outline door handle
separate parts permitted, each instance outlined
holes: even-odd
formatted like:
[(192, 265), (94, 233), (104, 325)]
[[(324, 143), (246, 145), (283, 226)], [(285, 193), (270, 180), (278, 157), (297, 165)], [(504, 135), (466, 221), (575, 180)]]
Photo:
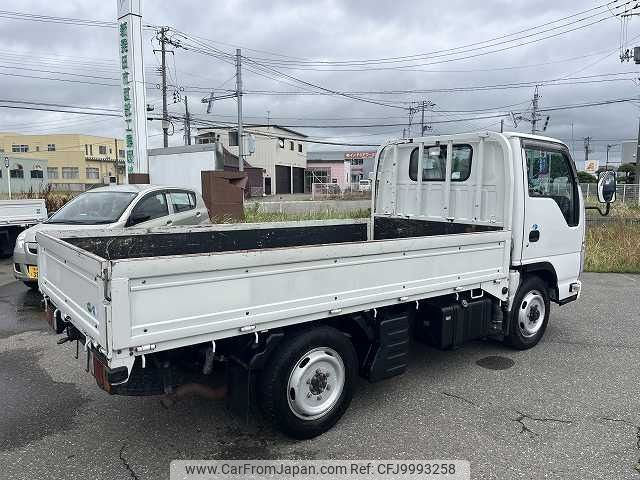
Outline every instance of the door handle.
[(532, 242), (536, 242), (539, 240), (540, 236), (540, 231), (538, 230), (531, 230), (529, 234), (529, 241)]
[(202, 213), (203, 212), (198, 211), (196, 214), (196, 217), (200, 217)]
[(172, 220), (167, 220), (166, 223), (166, 225), (168, 225), (172, 224)]

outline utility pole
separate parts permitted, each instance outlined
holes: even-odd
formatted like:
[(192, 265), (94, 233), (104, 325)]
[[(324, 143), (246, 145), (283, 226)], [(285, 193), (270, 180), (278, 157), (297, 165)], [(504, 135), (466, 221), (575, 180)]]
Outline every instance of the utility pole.
[(638, 188), (638, 205), (640, 205), (640, 118), (639, 120), (639, 124), (637, 144), (636, 153), (636, 162), (635, 177), (634, 182), (639, 185)]
[(587, 162), (590, 151), (590, 146), (591, 138), (592, 137), (588, 136), (584, 138), (584, 147), (585, 159), (584, 157), (585, 162)]
[(236, 49), (236, 91), (237, 99), (238, 133), (238, 154), (239, 170), (241, 173), (244, 169), (244, 147), (243, 124), (242, 101), (242, 86), (241, 49)]
[(531, 120), (532, 128), (532, 134), (536, 134), (537, 130), (536, 126), (537, 126), (538, 117), (539, 99), (540, 98), (538, 85), (536, 85), (532, 105), (532, 116)]
[[(160, 43), (161, 63), (161, 67), (160, 67), (162, 79), (162, 83), (161, 87), (162, 95), (163, 114), (162, 118), (163, 144), (165, 148), (168, 147), (168, 137), (169, 121), (168, 117), (167, 94), (166, 55), (167, 52), (166, 47), (167, 39), (166, 34), (170, 27), (161, 27), (159, 33), (158, 39)], [(158, 52), (158, 50), (154, 50), (154, 52)]]
[[(532, 102), (532, 110), (531, 117), (521, 115), (517, 115), (512, 112), (511, 114), (514, 125), (517, 129), (518, 121), (525, 121), (531, 123), (531, 133), (535, 135), (538, 131), (537, 124), (541, 120), (541, 116), (539, 112), (539, 101), (541, 97), (539, 93), (539, 85), (536, 85)], [(551, 117), (547, 116), (543, 131), (545, 131), (549, 122), (550, 118)]]
[(190, 116), (188, 106), (188, 97), (186, 96), (184, 97), (185, 111), (185, 119), (184, 123), (185, 127), (185, 145), (191, 145), (191, 135)]

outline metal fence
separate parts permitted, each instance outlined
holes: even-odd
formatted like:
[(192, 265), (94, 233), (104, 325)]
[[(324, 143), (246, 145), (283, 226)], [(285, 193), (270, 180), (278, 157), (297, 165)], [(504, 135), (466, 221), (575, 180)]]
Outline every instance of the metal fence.
[[(637, 205), (640, 206), (640, 185), (636, 184), (617, 184), (617, 190), (616, 201), (623, 204)], [(597, 201), (597, 183), (587, 183), (585, 184), (580, 184), (585, 201)]]
[(336, 183), (320, 183), (316, 182), (311, 184), (311, 190), (312, 200), (335, 199), (371, 199), (371, 188), (370, 183), (350, 183), (342, 186)]

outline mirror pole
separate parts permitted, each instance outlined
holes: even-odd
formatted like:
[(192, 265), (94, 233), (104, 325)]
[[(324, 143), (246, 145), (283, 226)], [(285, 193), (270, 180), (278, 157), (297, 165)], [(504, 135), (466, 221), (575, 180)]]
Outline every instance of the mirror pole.
[(585, 210), (596, 210), (599, 212), (601, 216), (607, 216), (610, 212), (610, 207), (611, 203), (607, 201), (605, 209), (603, 212), (599, 206), (585, 206)]

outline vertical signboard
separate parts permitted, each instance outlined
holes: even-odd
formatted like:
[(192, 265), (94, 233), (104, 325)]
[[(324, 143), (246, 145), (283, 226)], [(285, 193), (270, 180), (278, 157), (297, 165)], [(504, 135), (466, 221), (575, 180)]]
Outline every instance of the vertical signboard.
[(146, 111), (146, 100), (143, 65), (141, 0), (117, 0), (118, 6), (118, 47), (122, 76), (122, 88), (123, 108), (125, 124), (125, 156), (124, 158), (126, 183), (130, 173), (148, 173), (147, 134)]

